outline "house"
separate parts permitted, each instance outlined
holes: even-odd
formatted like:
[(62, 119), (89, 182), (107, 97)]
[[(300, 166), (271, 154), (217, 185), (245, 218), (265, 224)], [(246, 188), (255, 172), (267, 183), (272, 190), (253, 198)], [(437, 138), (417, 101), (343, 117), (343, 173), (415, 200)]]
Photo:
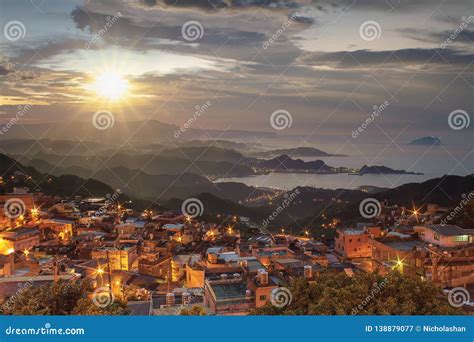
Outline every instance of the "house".
[(349, 259), (360, 258), (370, 258), (372, 255), (372, 248), (369, 239), (381, 235), (381, 231), (380, 227), (366, 226), (367, 227), (356, 229), (338, 229), (337, 231), (338, 235), (335, 241), (335, 251), (342, 256)]
[(91, 251), (91, 259), (105, 259), (109, 260), (111, 270), (132, 270), (134, 263), (138, 257), (137, 247), (136, 244), (130, 243), (123, 243), (116, 247), (99, 247)]
[(442, 247), (452, 247), (463, 246), (468, 245), (474, 243), (474, 229), (463, 229), (458, 226), (454, 225), (449, 225), (438, 224), (434, 225), (429, 225), (415, 226), (414, 229), (417, 234), (421, 240)]
[(0, 254), (9, 254), (13, 251), (21, 251), (28, 250), (40, 244), (40, 235), (39, 230), (35, 228), (23, 227), (19, 227), (11, 230), (0, 232)]
[(416, 275), (424, 275), (424, 270), (423, 265), (428, 253), (425, 247), (426, 243), (410, 236), (399, 234), (391, 234), (382, 238), (372, 239), (370, 241), (372, 248), (372, 256), (373, 260), (372, 265), (372, 271), (378, 270), (383, 274), (391, 270), (396, 269), (405, 274)]

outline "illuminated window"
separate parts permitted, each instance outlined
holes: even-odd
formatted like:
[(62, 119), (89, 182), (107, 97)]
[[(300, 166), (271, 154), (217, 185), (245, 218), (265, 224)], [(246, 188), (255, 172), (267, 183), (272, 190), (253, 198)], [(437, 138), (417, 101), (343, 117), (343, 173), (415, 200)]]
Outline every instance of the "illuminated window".
[(453, 239), (454, 242), (468, 242), (469, 240), (469, 236), (467, 235), (462, 235), (458, 236), (454, 236)]

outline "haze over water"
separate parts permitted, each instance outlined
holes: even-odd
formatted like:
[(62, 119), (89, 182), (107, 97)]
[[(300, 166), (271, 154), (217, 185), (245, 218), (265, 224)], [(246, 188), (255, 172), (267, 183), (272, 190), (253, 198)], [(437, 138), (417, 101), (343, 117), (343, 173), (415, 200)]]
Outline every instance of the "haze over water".
[(341, 167), (359, 168), (365, 165), (383, 165), (394, 169), (415, 172), (422, 172), (423, 175), (386, 174), (382, 175), (368, 174), (360, 176), (344, 174), (326, 174), (276, 173), (247, 177), (236, 177), (219, 179), (218, 182), (240, 182), (250, 186), (268, 187), (287, 190), (300, 186), (308, 186), (319, 188), (336, 189), (340, 188), (351, 189), (364, 185), (392, 188), (408, 183), (421, 182), (446, 175), (466, 175), (474, 173), (474, 155), (469, 147), (456, 145), (438, 146), (391, 145), (387, 147), (387, 144), (364, 144), (362, 145), (348, 145), (341, 149), (336, 145), (317, 145), (321, 150), (348, 155), (343, 157), (293, 157), (293, 159), (301, 159), (305, 161), (322, 160), (330, 166)]

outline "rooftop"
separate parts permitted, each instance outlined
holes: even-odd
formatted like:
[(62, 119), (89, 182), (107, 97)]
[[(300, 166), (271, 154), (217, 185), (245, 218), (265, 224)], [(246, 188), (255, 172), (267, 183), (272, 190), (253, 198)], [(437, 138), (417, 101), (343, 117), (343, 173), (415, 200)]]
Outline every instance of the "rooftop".
[(246, 295), (247, 287), (245, 283), (241, 282), (237, 283), (214, 284), (210, 284), (218, 300), (237, 298), (245, 297)]
[(34, 228), (24, 227), (20, 227), (12, 230), (0, 232), (0, 236), (7, 237), (16, 237), (24, 235), (33, 234), (39, 234), (39, 233), (38, 229)]
[(409, 251), (423, 246), (427, 244), (419, 240), (391, 240), (393, 241), (387, 240), (383, 240), (385, 241), (378, 241), (397, 250), (404, 251)]
[(474, 229), (464, 229), (456, 225), (445, 225), (438, 224), (434, 225), (427, 225), (426, 227), (431, 229), (444, 236), (449, 236), (468, 235), (474, 235)]

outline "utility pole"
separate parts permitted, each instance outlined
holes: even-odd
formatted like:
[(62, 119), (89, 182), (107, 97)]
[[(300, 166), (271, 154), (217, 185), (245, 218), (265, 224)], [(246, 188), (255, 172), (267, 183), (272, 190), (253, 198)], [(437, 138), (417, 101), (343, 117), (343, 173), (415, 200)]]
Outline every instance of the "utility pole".
[(112, 297), (112, 289), (111, 272), (111, 268), (110, 263), (109, 252), (107, 248), (106, 253), (107, 265), (108, 269), (108, 273), (109, 291), (109, 295), (111, 299)]

